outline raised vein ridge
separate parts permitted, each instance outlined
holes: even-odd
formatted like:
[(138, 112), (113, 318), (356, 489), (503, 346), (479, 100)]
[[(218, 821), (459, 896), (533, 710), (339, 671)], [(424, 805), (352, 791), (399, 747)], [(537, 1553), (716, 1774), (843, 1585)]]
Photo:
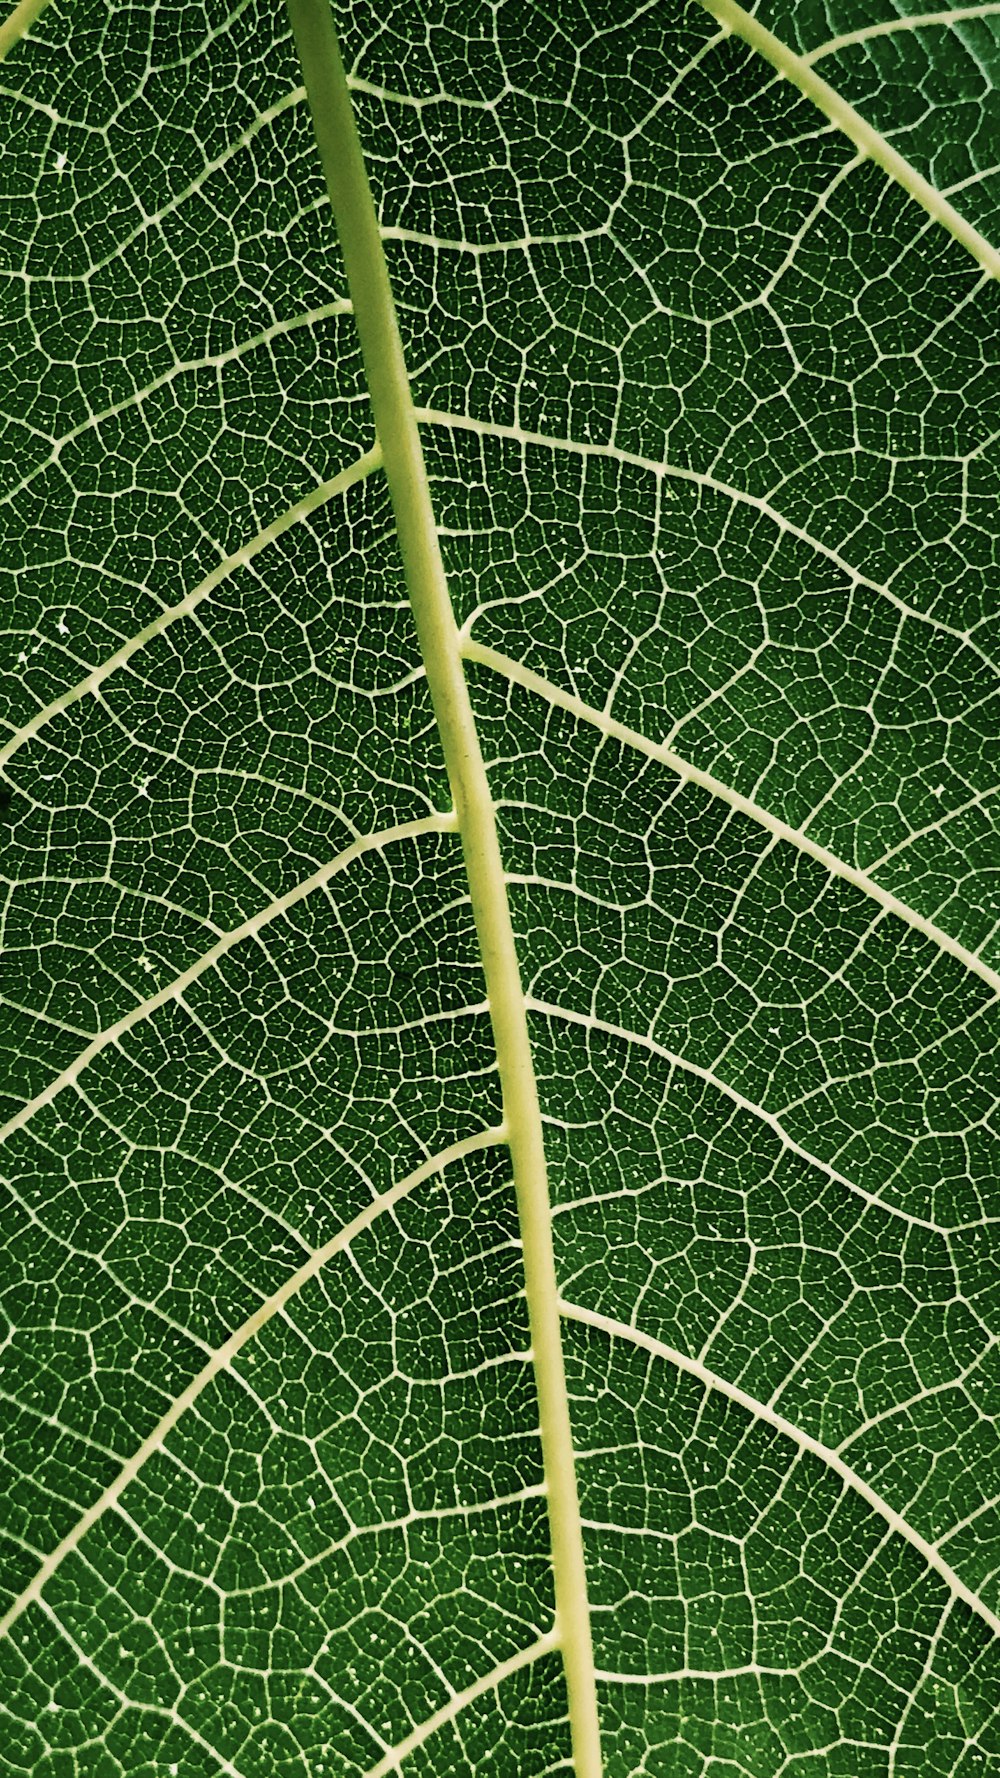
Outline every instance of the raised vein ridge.
[(556, 1636), (550, 1632), (538, 1638), (531, 1646), (521, 1650), (501, 1663), (492, 1671), (452, 1697), (448, 1702), (411, 1732), (405, 1740), (392, 1749), (366, 1774), (366, 1778), (387, 1778), (401, 1771), (403, 1760), (423, 1744), (442, 1726), (454, 1720), (461, 1710), (480, 1697), (499, 1688), (506, 1678), (542, 1657), (557, 1646)]
[(0, 768), (54, 717), (89, 694), (97, 696), (104, 681), (132, 658), (135, 653), (177, 621), (189, 615), (216, 588), (284, 534), (289, 528), (382, 466), (378, 445), (319, 485), (216, 565), (203, 579), (176, 604), (167, 608), (79, 681), (50, 702), (0, 746)]
[(881, 907), (910, 926), (983, 980), (994, 995), (1000, 994), (1000, 973), (957, 939), (882, 886), (868, 872), (846, 862), (813, 839), (803, 829), (795, 828), (713, 775), (691, 763), (664, 744), (657, 743), (559, 687), (512, 658), (467, 637), (462, 640), (462, 656), (510, 680), (597, 729), (602, 734), (657, 761), (683, 779), (695, 783), (745, 815), (774, 836), (816, 859), (831, 873), (851, 883)]
[(888, 600), (901, 613), (974, 649), (991, 672), (995, 663), (976, 642), (974, 632), (950, 625), (901, 598), (891, 587), (861, 573), (842, 553), (784, 515), (769, 497), (758, 495), (705, 472), (648, 458), (609, 442), (586, 441), (529, 430), (523, 427), (439, 409), (417, 409), (418, 422), (469, 432), (484, 437), (507, 439), (522, 448), (534, 445), (552, 451), (564, 451), (583, 458), (602, 458), (633, 466), (661, 480), (674, 479), (710, 490), (762, 514), (778, 527), (830, 561), (855, 583), (866, 587)]
[(123, 1465), (115, 1478), (42, 1562), (32, 1580), (0, 1619), (0, 1638), (4, 1637), (29, 1605), (42, 1602), (42, 1592), (54, 1572), (102, 1516), (113, 1508), (149, 1458), (162, 1449), (171, 1431), (215, 1377), (230, 1366), (242, 1348), (339, 1252), (343, 1250), (384, 1211), (390, 1209), (405, 1195), (466, 1154), (497, 1144), (501, 1139), (500, 1131), (489, 1129), (460, 1140), (421, 1164), (418, 1168), (377, 1197), (323, 1246), (314, 1250), (306, 1261), (217, 1349), (171, 1405), (149, 1435)]
[(839, 1455), (774, 1409), (711, 1370), (701, 1362), (630, 1325), (582, 1306), (563, 1301), (559, 1311), (568, 1318), (601, 1332), (613, 1339), (622, 1339), (671, 1364), (697, 1379), (705, 1388), (719, 1392), (827, 1466), (902, 1538), (918, 1551), (926, 1564), (943, 1580), (952, 1595), (959, 1599), (999, 1637), (1000, 1619), (946, 1561), (935, 1544), (930, 1543), (895, 1510), (870, 1484)]
[(19, 0), (0, 25), (0, 62), (5, 58), (38, 19), (48, 3), (48, 0)]
[(987, 0), (984, 4), (968, 5), (921, 13), (904, 14), (872, 23), (841, 34), (825, 41), (807, 52), (802, 59), (810, 65), (845, 48), (883, 36), (935, 27), (948, 28), (960, 23), (980, 20), (1000, 13), (1000, 0)]
[(321, 888), (366, 852), (380, 850), (394, 843), (433, 833), (449, 833), (455, 830), (454, 816), (444, 813), (418, 819), (357, 838), (313, 874), (224, 934), (186, 969), (125, 1013), (114, 1023), (98, 1032), (63, 1071), (53, 1077), (36, 1095), (22, 1105), (0, 1129), (0, 1143), (26, 1125), (40, 1110), (77, 1081), (81, 1073), (107, 1048), (170, 1001), (181, 1000), (187, 988), (221, 960), (233, 948), (251, 938), (306, 897)]
[(328, 0), (289, 0), (289, 10), (344, 258), (406, 578), (456, 811), (482, 958), (503, 1094), (505, 1128), (517, 1197), (549, 1513), (556, 1612), (555, 1636), (565, 1667), (575, 1778), (601, 1778), (602, 1768), (589, 1606), (559, 1315), (542, 1125), (523, 997), (494, 810), (463, 669), (460, 641), (444, 573), (425, 466), (379, 230)]
[(736, 35), (764, 57), (865, 154), (883, 169), (933, 220), (943, 226), (991, 276), (1000, 277), (1000, 252), (922, 175), (816, 71), (809, 59), (796, 53), (733, 0), (699, 0), (725, 30)]
[(795, 1140), (784, 1127), (779, 1117), (742, 1093), (711, 1068), (692, 1061), (658, 1041), (650, 1034), (605, 1020), (592, 1013), (584, 1013), (532, 996), (527, 1001), (528, 1010), (548, 1019), (565, 1021), (589, 1032), (599, 1032), (643, 1049), (667, 1062), (670, 1066), (701, 1080), (770, 1129), (783, 1148), (879, 1212), (897, 1219), (908, 1227), (918, 1227), (947, 1237), (953, 1229), (928, 1218), (920, 1217), (869, 1190)]

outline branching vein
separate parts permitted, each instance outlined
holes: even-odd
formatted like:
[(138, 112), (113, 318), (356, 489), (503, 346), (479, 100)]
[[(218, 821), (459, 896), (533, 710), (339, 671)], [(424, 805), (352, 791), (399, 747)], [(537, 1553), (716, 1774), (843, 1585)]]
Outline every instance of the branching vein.
[(588, 1326), (613, 1339), (624, 1340), (696, 1378), (707, 1389), (717, 1391), (745, 1409), (752, 1417), (766, 1422), (804, 1452), (809, 1453), (838, 1475), (847, 1487), (858, 1493), (895, 1533), (912, 1545), (927, 1564), (945, 1583), (952, 1595), (959, 1599), (999, 1637), (1000, 1617), (990, 1610), (941, 1555), (937, 1547), (920, 1535), (863, 1477), (834, 1452), (773, 1409), (711, 1371), (700, 1362), (634, 1327), (578, 1305), (561, 1301), (561, 1313), (569, 1319)]

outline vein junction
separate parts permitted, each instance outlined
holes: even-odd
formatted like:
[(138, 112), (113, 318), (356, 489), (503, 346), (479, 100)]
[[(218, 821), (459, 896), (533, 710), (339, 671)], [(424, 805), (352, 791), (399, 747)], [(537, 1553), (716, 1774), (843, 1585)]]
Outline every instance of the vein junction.
[[(139, 748), (114, 678), (148, 648), (154, 685), (174, 626), (191, 619), (205, 689), (190, 728), (172, 732), (172, 678), (113, 844), (88, 883), (52, 887), (59, 939), (110, 918), (95, 896), (121, 891), (109, 923), (145, 941), (139, 990), (123, 947), (97, 986), (71, 960), (72, 998), (17, 1002), (51, 1082), (6, 1129), (16, 1210), (70, 1305), (57, 1412), (24, 1403), (59, 1449), (39, 1471), (35, 1510), (64, 1526), (87, 1488), (93, 1501), (9, 1614), (18, 1650), (60, 1634), (117, 1714), (152, 1683), (167, 1727), (197, 1716), (197, 1749), (209, 1754), (242, 1717), (247, 1739), (217, 1757), (236, 1776), (259, 1770), (258, 1714), (323, 1726), (354, 1769), (388, 1775), (417, 1753), (441, 1767), (475, 1763), (476, 1736), (497, 1768), (534, 1769), (523, 1704), (547, 1699), (557, 1651), (568, 1653), (578, 1772), (599, 1770), (582, 1541), (601, 1589), (594, 1620), (607, 1650), (619, 1605), (642, 1675), (604, 1654), (603, 1705), (613, 1725), (616, 1686), (737, 1685), (741, 1719), (771, 1734), (780, 1682), (839, 1696), (844, 1624), (879, 1626), (894, 1650), (918, 1650), (912, 1693), (950, 1673), (949, 1633), (966, 1612), (996, 1630), (975, 1589), (991, 1483), (980, 1410), (995, 1349), (978, 1269), (990, 1202), (952, 1187), (990, 1136), (978, 1068), (955, 1064), (955, 1034), (977, 1051), (997, 977), (974, 952), (796, 827), (686, 761), (680, 731), (662, 745), (612, 714), (645, 635), (629, 628), (607, 704), (572, 695), (485, 643), (495, 578), (462, 638), (452, 624), (405, 379), (391, 327), (368, 350), (390, 373), (377, 406), (472, 882), (504, 1082), (498, 1095), (464, 881), (449, 853), (442, 776), (410, 782), (403, 760), (431, 753), (423, 667), (395, 643), (403, 590), (379, 546), (381, 445), (314, 491), (16, 733), (4, 753), (34, 818), (49, 814), (48, 765), (102, 757), (107, 779), (86, 809), (97, 821), (121, 794), (126, 749)], [(600, 390), (538, 504), (555, 533), (561, 477), (600, 541), (628, 537), (636, 474), (657, 480), (652, 562), (673, 500), (712, 503), (822, 559), (824, 594), (845, 575), (895, 658), (911, 626), (974, 675), (987, 663), (986, 632), (941, 607), (922, 612), (899, 576), (862, 575), (828, 527), (783, 520), (782, 494), (739, 491), (722, 469), (672, 470), (642, 438), (630, 452), (597, 443)], [(645, 290), (651, 311), (611, 352), (613, 400), (626, 403), (629, 353), (647, 419), (650, 316), (664, 329), (701, 323), (630, 250), (611, 209), (578, 231), (524, 211), (504, 239), (453, 242), (436, 226), (386, 230), (393, 246), (454, 247), (474, 266), (476, 299), (513, 282), (511, 254), (588, 263), (578, 288)], [(841, 226), (864, 179), (865, 142), (813, 191), (749, 296), (718, 304), (705, 360), (764, 314), (795, 358), (786, 281)], [(184, 353), (146, 388), (72, 421), (37, 481), (98, 446), (121, 413), (207, 367), (239, 381), (245, 358), (343, 306), (319, 304), (205, 360)], [(449, 434), (554, 455), (528, 358), (509, 425), (423, 410)], [(741, 887), (721, 910), (672, 894), (697, 835), (698, 791), (726, 812), (698, 856), (706, 894), (738, 863)], [(588, 377), (608, 340), (555, 303), (531, 338)], [(233, 646), (240, 605), (209, 598), (282, 540), (288, 555), (258, 564), (264, 616)], [(684, 1578), (636, 1637), (636, 1548)], [(171, 882), (116, 883), (143, 847), (150, 786)], [(622, 198), (641, 184), (641, 133), (667, 117), (660, 99), (606, 136), (629, 162)], [(375, 646), (336, 663), (329, 614), (346, 624), (362, 604)], [(106, 1480), (127, 1440), (114, 1413), (124, 1376), (145, 1433), (123, 1471)], [(884, 1549), (903, 1540), (937, 1576), (948, 1596), (928, 1635), (937, 1596)], [(105, 1599), (117, 1633), (96, 1651), (77, 1615), (80, 1597)], [(441, 494), (444, 538), (464, 535), (453, 492), (480, 486), (466, 459)], [(299, 105), (290, 91), (231, 147), (241, 153)], [(311, 562), (310, 513), (349, 491), (338, 516)], [(489, 787), (463, 681), (461, 659), (476, 667)], [(558, 1622), (550, 1621), (547, 1508), (562, 1563)], [(804, 883), (819, 902), (819, 929), (783, 925)], [(548, 1479), (537, 1471), (531, 1358), (539, 1368)], [(931, 1398), (955, 1450), (928, 1451), (920, 1414)], [(901, 1651), (878, 1704), (903, 1747), (909, 1706), (890, 1707)], [(351, 582), (352, 527), (374, 544), (369, 581)], [(345, 812), (325, 806), (326, 749), (335, 752)], [(977, 484), (972, 445), (958, 471), (963, 524)], [(489, 470), (501, 546), (513, 495)], [(850, 1657), (874, 1686), (881, 1653), (855, 1641)], [(746, 933), (774, 944), (778, 963), (754, 970)], [(178, 944), (163, 963), (148, 930), (160, 915)], [(492, 129), (515, 89), (470, 107)], [(57, 1177), (52, 1204), (36, 1199), (42, 1151)], [(775, 1644), (787, 1622), (819, 1641), (788, 1652)], [(507, 1142), (518, 1176), (522, 1226), (508, 1207)], [(858, 1558), (848, 1584), (823, 1564), (847, 1548)], [(542, 1119), (561, 1199), (549, 1215)], [(877, 1047), (896, 1018), (906, 1069)], [(71, 1264), (81, 1241), (96, 1254), (83, 1290)], [(674, 776), (652, 810), (647, 762)], [(599, 769), (614, 747), (628, 762), (608, 790)], [(850, 1092), (867, 1069), (874, 1095), (860, 1118)], [(739, 816), (761, 844), (726, 851)], [(448, 128), (447, 98), (410, 106)], [(188, 1682), (192, 1632), (210, 1667)], [(919, 1114), (948, 1101), (947, 1128), (926, 1127)], [(745, 1519), (720, 1535), (714, 1498)], [(698, 981), (682, 1039), (669, 1023)], [(805, 1027), (790, 1041), (789, 976)], [(296, 1696), (280, 1694), (293, 1634)], [(971, 781), (955, 817), (986, 808)], [(507, 899), (523, 934), (523, 993)], [(946, 1527), (931, 1519), (933, 1489), (953, 1511)], [(516, 691), (530, 694), (534, 720), (520, 728)], [(229, 733), (212, 677), (230, 687)], [(566, 717), (597, 741), (566, 744)], [(882, 1472), (879, 1439), (907, 1473)], [(883, 1758), (848, 1735), (849, 1759)], [(899, 992), (888, 956), (913, 964)], [(861, 1418), (838, 1420), (846, 1386)], [(775, 1110), (790, 1058), (801, 1070)], [(392, 315), (373, 263), (375, 308)], [(552, 587), (578, 587), (554, 559)], [(431, 352), (420, 383), (438, 395)], [(932, 1021), (911, 1038), (910, 1006)], [(670, 1332), (676, 1287), (685, 1334)], [(838, 1163), (811, 1152), (806, 1125)], [(677, 1607), (683, 1647), (667, 1647)], [(731, 1000), (743, 1027), (721, 1029)]]
[(827, 116), (831, 122), (874, 161), (981, 265), (991, 277), (1000, 277), (1000, 252), (935, 188), (889, 142), (813, 70), (812, 58), (799, 56), (733, 0), (699, 0), (722, 26), (740, 37), (765, 58)]

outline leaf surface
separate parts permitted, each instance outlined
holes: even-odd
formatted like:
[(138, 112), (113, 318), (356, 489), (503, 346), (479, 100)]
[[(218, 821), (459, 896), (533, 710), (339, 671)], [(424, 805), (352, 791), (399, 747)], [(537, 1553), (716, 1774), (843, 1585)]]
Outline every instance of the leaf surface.
[[(898, 15), (879, 8), (643, 6), (339, 7), (337, 20), (395, 301), (470, 705), (503, 871), (478, 863), (433, 643), (422, 647), (392, 438), (377, 418), (295, 48), (283, 13), (248, 0), (219, 13), (52, 2), (4, 61), (4, 292), (3, 1060), (2, 1770), (58, 1778), (330, 1777), (971, 1778), (1000, 1764), (1000, 1285), (997, 1194), (997, 333), (996, 8)], [(540, 1222), (527, 1205), (504, 998), (527, 1031), (549, 1179)], [(566, 1612), (565, 1549), (582, 1546), (586, 1604)], [(490, 949), (490, 910), (510, 920), (520, 973)]]

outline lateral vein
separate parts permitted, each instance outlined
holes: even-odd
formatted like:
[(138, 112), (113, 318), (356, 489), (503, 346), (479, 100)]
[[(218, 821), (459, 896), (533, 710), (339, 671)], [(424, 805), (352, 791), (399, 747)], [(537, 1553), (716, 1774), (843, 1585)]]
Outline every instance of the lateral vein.
[(419, 1185), (465, 1155), (500, 1144), (503, 1131), (491, 1128), (459, 1141), (427, 1160), (394, 1186), (376, 1197), (363, 1211), (320, 1248), (271, 1295), (213, 1355), (166, 1411), (157, 1425), (127, 1461), (113, 1481), (44, 1560), (32, 1580), (0, 1620), (1, 1639), (30, 1604), (40, 1599), (44, 1587), (66, 1556), (76, 1549), (88, 1531), (117, 1501), (150, 1457), (162, 1448), (170, 1432), (210, 1382), (231, 1364), (240, 1351), (336, 1254), (348, 1247), (376, 1218)]
[[(64, 449), (87, 433), (96, 431), (109, 420), (135, 408), (140, 408), (144, 402), (180, 377), (205, 370), (218, 371), (286, 335), (325, 320), (344, 316), (350, 313), (350, 303), (337, 299), (308, 312), (275, 322), (269, 327), (221, 352), (199, 359), (177, 360), (150, 382), (105, 408), (98, 410), (57, 438), (44, 440), (49, 446), (49, 454), (37, 462), (21, 480), (0, 496), (0, 505), (6, 505), (27, 489), (35, 479), (58, 462)], [(34, 437), (45, 437), (36, 428), (31, 427)]]
[(0, 1128), (0, 1143), (19, 1129), (66, 1088), (109, 1046), (168, 1002), (180, 999), (187, 988), (238, 944), (255, 935), (310, 894), (318, 890), (365, 853), (426, 834), (455, 832), (455, 817), (448, 812), (401, 824), (356, 840), (316, 872), (233, 929), (178, 976), (95, 1037), (68, 1066)]
[(878, 1211), (898, 1219), (908, 1225), (946, 1236), (953, 1231), (930, 1220), (916, 1216), (869, 1191), (805, 1148), (787, 1133), (778, 1117), (745, 1096), (710, 1069), (686, 1059), (648, 1035), (604, 1020), (592, 1014), (584, 1014), (529, 996), (527, 1000), (528, 1009), (546, 1018), (562, 1020), (588, 1030), (600, 1032), (643, 1049), (682, 1071), (697, 1077), (771, 1129), (784, 1148)]
[(222, 561), (178, 603), (166, 609), (81, 680), (43, 708), (26, 724), (14, 733), (0, 749), (0, 769), (30, 739), (55, 716), (90, 693), (96, 695), (108, 676), (122, 666), (139, 650), (177, 621), (188, 615), (226, 579), (246, 565), (299, 521), (381, 467), (381, 453), (378, 444), (331, 478), (319, 485)]
[(543, 698), (621, 744), (654, 759), (685, 780), (695, 783), (747, 816), (779, 840), (785, 841), (820, 862), (830, 873), (844, 879), (981, 978), (994, 995), (1000, 994), (1000, 973), (948, 933), (876, 882), (867, 872), (845, 862), (799, 829), (791, 826), (711, 774), (691, 764), (667, 746), (652, 741), (498, 651), (466, 638), (462, 645), (463, 655)]
[(795, 52), (733, 0), (698, 0), (719, 23), (768, 60), (780, 76), (786, 78), (868, 157), (883, 169), (935, 222), (947, 229), (990, 276), (1000, 276), (1000, 251), (996, 248), (852, 106), (816, 72), (809, 59)]
[(659, 481), (676, 480), (717, 493), (739, 505), (748, 506), (770, 520), (780, 532), (788, 533), (837, 567), (852, 583), (881, 595), (906, 617), (971, 648), (992, 672), (996, 663), (982, 649), (970, 630), (961, 630), (908, 603), (885, 584), (863, 574), (835, 547), (824, 542), (783, 514), (770, 499), (721, 480), (710, 473), (674, 465), (633, 452), (612, 443), (600, 443), (560, 437), (501, 422), (482, 420), (440, 409), (422, 408), (416, 410), (418, 422), (466, 432), (489, 438), (506, 439), (522, 447), (535, 446), (552, 451), (562, 451), (584, 458), (605, 459), (644, 470)]
[(403, 1760), (418, 1748), (439, 1729), (455, 1719), (461, 1711), (480, 1697), (498, 1689), (505, 1679), (558, 1647), (557, 1635), (553, 1631), (540, 1637), (529, 1647), (513, 1655), (459, 1693), (454, 1694), (449, 1701), (393, 1748), (366, 1774), (366, 1778), (385, 1778), (400, 1771)]
[(919, 14), (907, 14), (880, 21), (845, 33), (822, 43), (802, 56), (803, 63), (810, 66), (842, 49), (880, 37), (932, 27), (949, 27), (961, 23), (977, 21), (1000, 13), (1000, 0), (987, 0), (983, 4), (957, 7)]
[(560, 1300), (560, 1311), (566, 1318), (587, 1325), (613, 1339), (623, 1339), (692, 1376), (707, 1389), (722, 1394), (827, 1466), (877, 1513), (893, 1531), (916, 1549), (926, 1563), (945, 1583), (951, 1593), (960, 1599), (999, 1637), (1000, 1619), (957, 1574), (935, 1545), (924, 1539), (862, 1476), (833, 1451), (784, 1416), (682, 1352), (632, 1326), (583, 1307)]

